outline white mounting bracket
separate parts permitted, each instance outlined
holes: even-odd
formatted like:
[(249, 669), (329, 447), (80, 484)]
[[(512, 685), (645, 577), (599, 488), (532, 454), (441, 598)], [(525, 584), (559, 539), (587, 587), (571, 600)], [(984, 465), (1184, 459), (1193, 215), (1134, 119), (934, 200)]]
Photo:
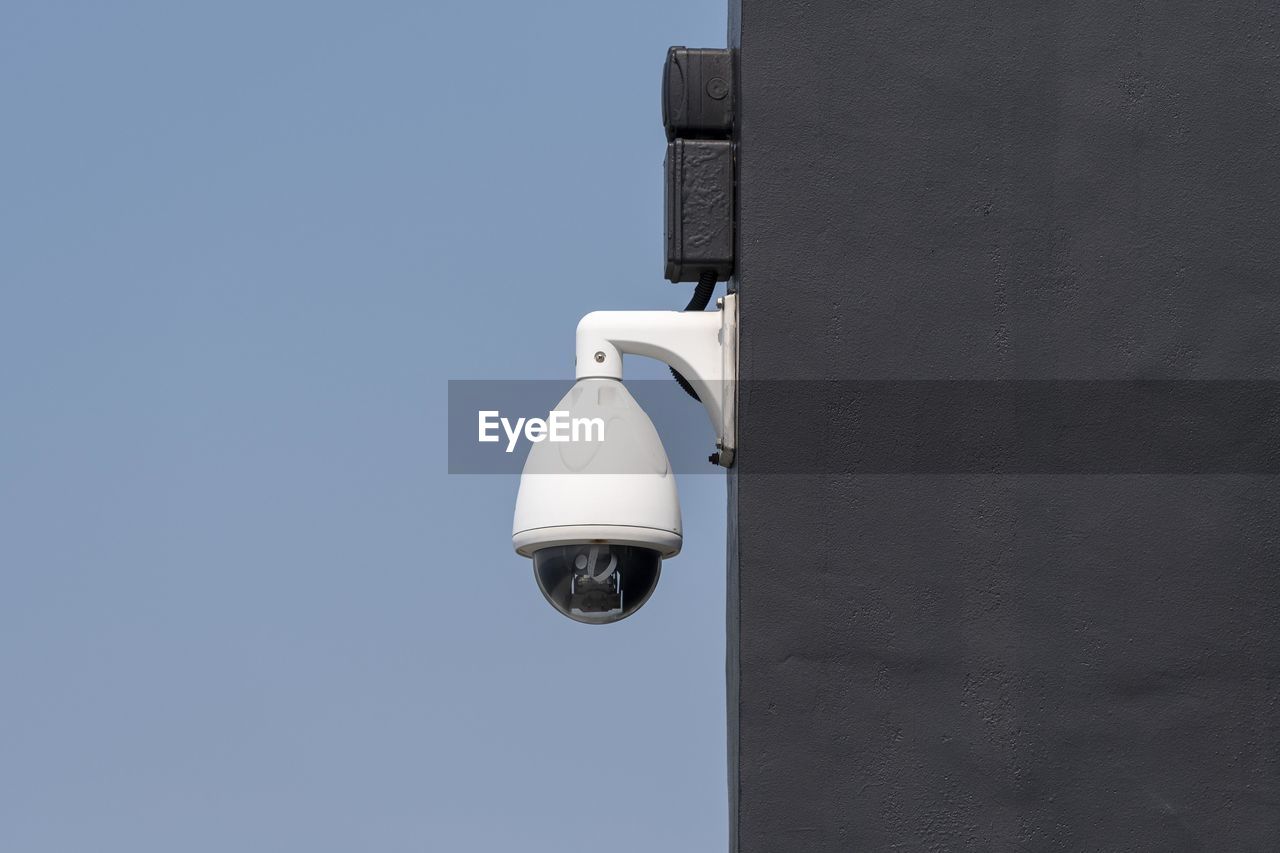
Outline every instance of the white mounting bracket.
[(732, 465), (736, 440), (736, 385), (738, 366), (738, 322), (736, 294), (730, 294), (717, 301), (719, 311), (600, 311), (587, 314), (578, 323), (576, 337), (576, 378), (605, 378), (622, 379), (622, 354), (651, 357), (668, 364), (684, 376), (697, 393), (716, 432), (719, 464), (726, 468)]

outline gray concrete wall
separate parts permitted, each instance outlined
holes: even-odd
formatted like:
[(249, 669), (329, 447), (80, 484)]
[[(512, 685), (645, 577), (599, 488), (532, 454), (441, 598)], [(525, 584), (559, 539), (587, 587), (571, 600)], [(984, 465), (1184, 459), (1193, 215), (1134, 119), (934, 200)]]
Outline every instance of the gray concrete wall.
[[(815, 473), (815, 462), (853, 442), (849, 428), (781, 382), (742, 388), (739, 466), (730, 476), (730, 780), (734, 851), (1027, 850), (1275, 851), (1280, 847), (1280, 481), (1272, 473)], [(730, 0), (731, 44), (739, 50), (739, 273), (743, 379), (1280, 379), (1280, 6), (1261, 2), (1005, 3)]]

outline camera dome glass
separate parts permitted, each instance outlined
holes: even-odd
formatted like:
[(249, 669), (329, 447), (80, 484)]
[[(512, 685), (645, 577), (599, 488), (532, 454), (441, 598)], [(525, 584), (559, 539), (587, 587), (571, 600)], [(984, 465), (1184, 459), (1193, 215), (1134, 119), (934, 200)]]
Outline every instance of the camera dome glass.
[(646, 602), (656, 587), (660, 575), (661, 559), (658, 551), (642, 547), (591, 543), (549, 547), (533, 552), (533, 565), (536, 581), (545, 598), (561, 613), (576, 621), (591, 624), (604, 624), (618, 621), (632, 614)]

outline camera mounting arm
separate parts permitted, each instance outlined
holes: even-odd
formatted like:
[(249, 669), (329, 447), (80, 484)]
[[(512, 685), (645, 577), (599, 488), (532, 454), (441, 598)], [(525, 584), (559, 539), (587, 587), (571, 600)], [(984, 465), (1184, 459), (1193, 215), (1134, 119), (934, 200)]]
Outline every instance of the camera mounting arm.
[(666, 363), (685, 377), (696, 391), (716, 432), (719, 464), (725, 467), (731, 466), (736, 442), (737, 316), (736, 293), (717, 301), (719, 311), (600, 311), (587, 314), (578, 323), (576, 337), (576, 378), (609, 378), (621, 380), (623, 375), (622, 354), (650, 357)]

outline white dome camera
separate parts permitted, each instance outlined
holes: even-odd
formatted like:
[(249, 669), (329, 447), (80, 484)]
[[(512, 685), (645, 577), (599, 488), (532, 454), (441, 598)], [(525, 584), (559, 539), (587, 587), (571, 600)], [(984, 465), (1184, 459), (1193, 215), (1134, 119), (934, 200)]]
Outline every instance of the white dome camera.
[(659, 580), (662, 561), (678, 555), (682, 542), (681, 514), (674, 475), (655, 426), (622, 383), (623, 354), (647, 356), (665, 362), (687, 379), (705, 408), (718, 437), (720, 465), (731, 466), (735, 441), (734, 383), (737, 370), (737, 332), (736, 295), (730, 294), (720, 301), (721, 311), (630, 311), (594, 312), (582, 318), (577, 328), (576, 383), (555, 408), (573, 420), (597, 420), (605, 426), (599, 440), (533, 443), (523, 471), (515, 508), (512, 541), (517, 554), (532, 558), (535, 580), (548, 602), (566, 617), (588, 624), (612, 623), (631, 615), (647, 601)]

